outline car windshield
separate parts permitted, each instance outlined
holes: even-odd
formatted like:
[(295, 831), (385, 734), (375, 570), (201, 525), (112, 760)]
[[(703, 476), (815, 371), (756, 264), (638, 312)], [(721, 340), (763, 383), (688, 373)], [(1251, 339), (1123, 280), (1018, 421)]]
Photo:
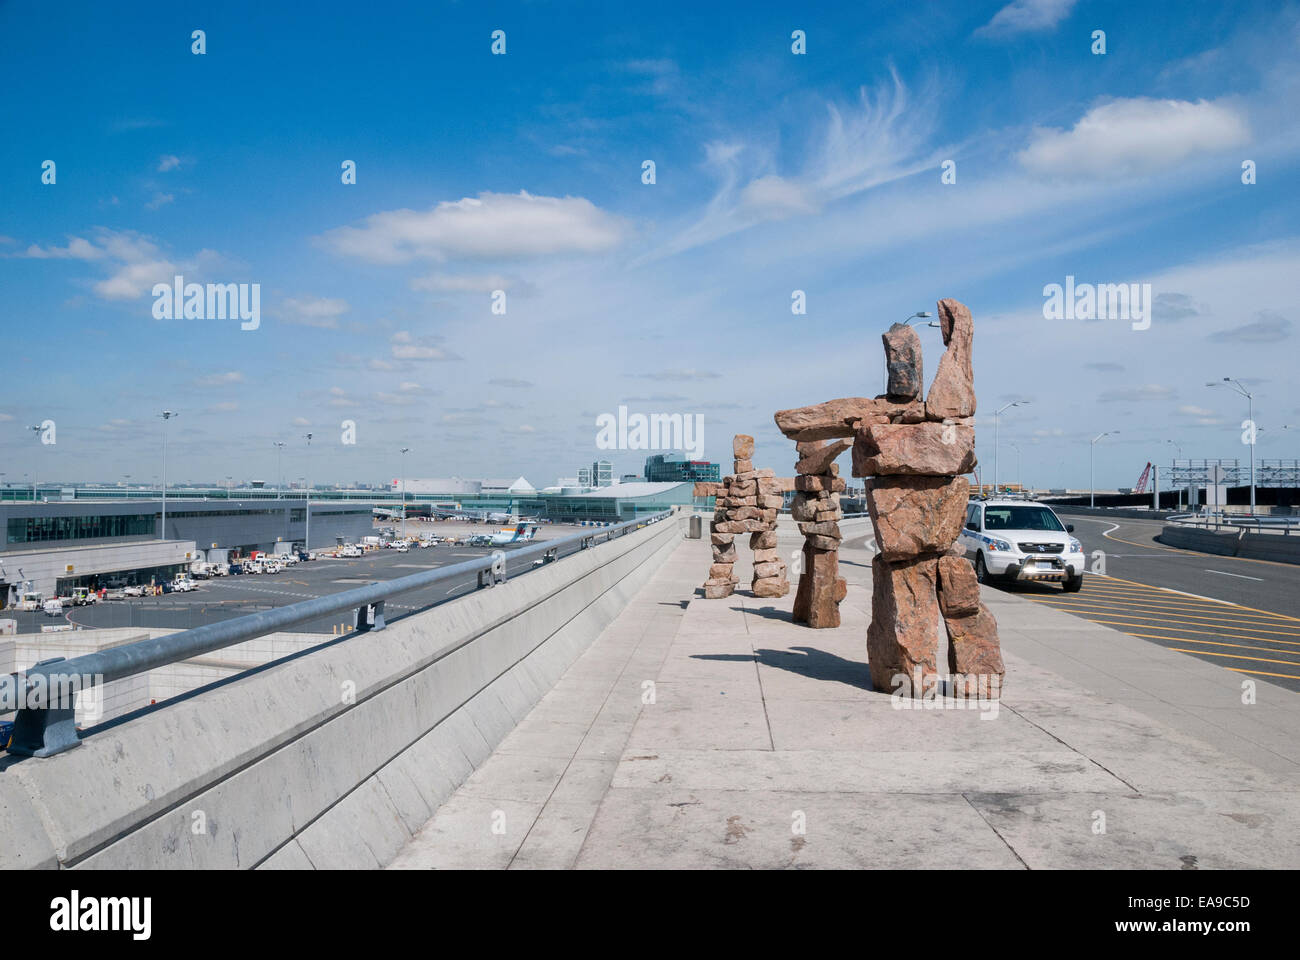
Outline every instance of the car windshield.
[(1050, 509), (1042, 506), (1011, 506), (989, 505), (985, 507), (985, 530), (1034, 530), (1063, 532), (1063, 528), (1058, 518)]

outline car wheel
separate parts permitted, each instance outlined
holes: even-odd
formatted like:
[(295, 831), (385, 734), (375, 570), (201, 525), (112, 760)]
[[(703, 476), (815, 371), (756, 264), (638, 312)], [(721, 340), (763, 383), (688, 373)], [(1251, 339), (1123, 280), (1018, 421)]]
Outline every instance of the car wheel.
[(975, 569), (977, 580), (980, 584), (990, 584), (993, 579), (986, 566), (982, 551), (977, 556), (975, 564)]
[(1075, 577), (1066, 579), (1062, 585), (1062, 592), (1078, 592), (1081, 588), (1083, 581), (1082, 575)]

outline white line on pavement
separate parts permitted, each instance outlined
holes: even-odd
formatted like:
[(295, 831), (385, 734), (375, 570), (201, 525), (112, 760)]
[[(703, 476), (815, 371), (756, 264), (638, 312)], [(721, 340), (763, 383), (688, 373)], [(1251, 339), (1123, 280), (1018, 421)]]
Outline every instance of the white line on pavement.
[(1261, 582), (1264, 582), (1262, 578), (1253, 577), (1221, 571), (1206, 569), (1205, 572), (1238, 578)]

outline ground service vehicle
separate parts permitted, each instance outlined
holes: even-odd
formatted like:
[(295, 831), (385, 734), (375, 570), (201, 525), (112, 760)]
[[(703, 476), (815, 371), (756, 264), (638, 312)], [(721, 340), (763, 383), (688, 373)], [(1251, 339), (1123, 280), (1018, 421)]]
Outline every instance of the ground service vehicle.
[(1082, 587), (1085, 559), (1080, 541), (1072, 536), (1073, 527), (1063, 523), (1048, 505), (1030, 501), (994, 498), (986, 500), (972, 500), (968, 506), (965, 525), (958, 539), (974, 565), (980, 583), (996, 582), (1060, 581), (1064, 592), (1076, 592)]

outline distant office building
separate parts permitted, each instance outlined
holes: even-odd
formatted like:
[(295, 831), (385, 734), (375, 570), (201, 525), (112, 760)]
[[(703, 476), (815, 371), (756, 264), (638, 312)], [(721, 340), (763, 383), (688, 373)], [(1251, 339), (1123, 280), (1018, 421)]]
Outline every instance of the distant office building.
[(687, 460), (678, 455), (671, 454), (665, 455), (660, 454), (648, 458), (645, 462), (645, 481), (650, 482), (675, 482), (716, 481), (720, 480), (720, 465), (712, 462)]
[(578, 470), (577, 482), (580, 487), (588, 487), (592, 486), (592, 469), (589, 467), (579, 467)]
[(623, 474), (620, 480), (620, 483), (625, 483), (640, 482), (643, 478), (637, 474)]
[(613, 470), (612, 463), (606, 459), (593, 462), (592, 467), (591, 485), (595, 487), (606, 487), (613, 484)]

